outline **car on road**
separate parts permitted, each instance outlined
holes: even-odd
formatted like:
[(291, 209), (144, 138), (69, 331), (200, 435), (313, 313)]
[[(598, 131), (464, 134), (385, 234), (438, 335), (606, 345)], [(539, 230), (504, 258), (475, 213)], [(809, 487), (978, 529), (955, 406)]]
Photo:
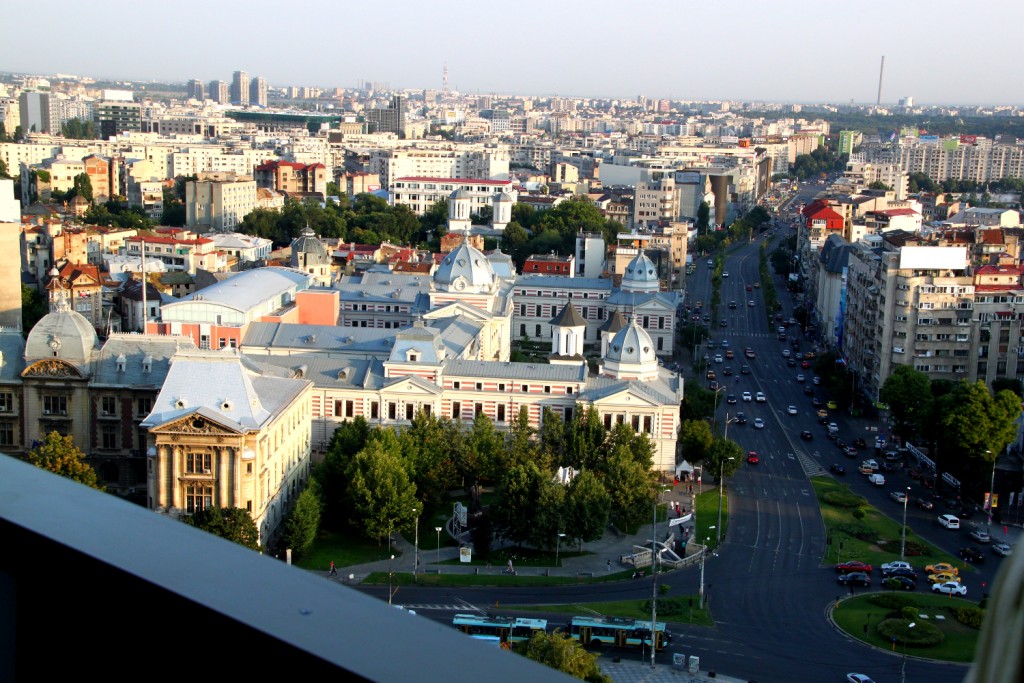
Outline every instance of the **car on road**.
[(725, 328), (728, 326), (728, 322), (724, 319), (719, 321), (719, 327), (721, 328)]
[(820, 398), (816, 396), (812, 396), (811, 403), (813, 407), (818, 408), (822, 406), (823, 404)]
[(967, 587), (953, 581), (934, 584), (932, 587), (932, 591), (939, 594), (966, 596), (967, 592)]
[(720, 345), (722, 349), (726, 349), (730, 348), (730, 344), (728, 340), (727, 339), (723, 339), (720, 344)]
[(1009, 544), (1000, 542), (1001, 543), (996, 543), (991, 546), (991, 549), (994, 554), (1005, 557), (1012, 555), (1012, 548)]
[(723, 363), (724, 361), (723, 356), (720, 354), (716, 354), (714, 357), (714, 362), (717, 363)]
[(723, 271), (722, 276), (724, 278), (730, 277), (728, 271)]
[(754, 451), (749, 451), (747, 455), (747, 464), (759, 464), (759, 458), (758, 454)]
[(907, 576), (897, 575), (890, 575), (884, 579), (883, 584), (894, 586), (899, 590), (907, 590), (911, 591), (916, 589), (917, 583), (913, 578)]
[(898, 503), (903, 504), (907, 502), (907, 496), (905, 492), (901, 491), (894, 491), (890, 493), (890, 498), (894, 501)]
[(880, 568), (883, 573), (887, 573), (898, 569), (909, 570), (913, 570), (912, 566), (909, 562), (903, 561), (894, 561), (882, 564)]
[(752, 291), (753, 289), (751, 285), (747, 285), (746, 287), (746, 291)]
[(959, 557), (966, 562), (973, 564), (985, 563), (985, 556), (980, 549), (974, 546), (969, 546), (960, 549), (958, 552)]
[(846, 471), (844, 466), (839, 464), (834, 463), (830, 467), (830, 472), (838, 476), (845, 476)]
[(869, 586), (871, 583), (871, 579), (868, 574), (861, 572), (851, 572), (849, 573), (842, 574), (837, 578), (838, 583), (845, 585), (850, 585)]
[(851, 446), (843, 449), (843, 454), (847, 457), (852, 459), (856, 458), (859, 454), (858, 450)]
[(719, 384), (718, 382), (713, 380), (714, 381), (710, 381), (708, 387), (710, 391), (717, 391), (719, 388)]
[(749, 300), (748, 303), (748, 307), (753, 307), (755, 306), (755, 302), (753, 300)]
[(916, 507), (922, 510), (927, 511), (934, 509), (934, 504), (931, 500), (924, 498), (917, 498), (914, 503)]
[(947, 582), (951, 582), (960, 583), (960, 578), (955, 574), (944, 572), (934, 574), (929, 574), (927, 577), (928, 582), (932, 584)]
[(804, 369), (808, 369), (812, 366), (811, 365), (810, 361), (806, 360), (803, 360), (800, 365)]
[(748, 347), (744, 350), (744, 354), (746, 358), (752, 359), (756, 357), (756, 353), (753, 348)]
[(747, 418), (744, 412), (739, 412), (736, 416), (736, 420), (738, 425), (743, 425), (747, 424)]
[(764, 393), (760, 391), (756, 392), (755, 397), (756, 402), (766, 402), (766, 397)]
[(736, 309), (737, 307), (737, 305), (735, 301), (730, 301), (728, 305), (729, 309)]
[(800, 439), (808, 441), (813, 440), (813, 434), (808, 430), (803, 430), (800, 434)]
[(864, 674), (856, 673), (848, 673), (846, 676), (846, 683), (875, 683), (873, 679), (868, 676)]
[(733, 394), (728, 394), (726, 399), (726, 403), (729, 404), (735, 404), (737, 403), (737, 399), (735, 395)]
[(764, 421), (760, 418), (755, 418), (753, 423), (753, 427), (756, 429), (763, 429), (765, 425)]
[(970, 538), (979, 543), (987, 544), (991, 542), (991, 539), (989, 535), (986, 531), (979, 529), (973, 529), (969, 534)]
[(866, 449), (867, 447), (866, 441), (863, 438), (859, 437), (853, 440), (853, 447), (860, 449)]
[(713, 261), (712, 259), (708, 259), (707, 262), (706, 261), (708, 267), (712, 267), (713, 265)]
[(786, 410), (787, 414), (792, 415), (797, 415), (798, 413), (796, 406), (792, 405), (789, 405)]
[(826, 408), (832, 410), (836, 410), (837, 408), (837, 404), (834, 400), (830, 400), (826, 402)]
[(838, 564), (835, 567), (837, 572), (843, 573), (856, 572), (871, 573), (873, 569), (873, 565), (859, 561), (854, 560)]
[(759, 289), (760, 287), (760, 282), (755, 282), (753, 286), (754, 286), (755, 289)]
[(751, 392), (747, 391), (743, 391), (741, 397), (742, 395), (742, 400), (745, 402), (749, 402), (753, 401)]
[(733, 350), (732, 349), (728, 349), (725, 354), (725, 356), (727, 360), (731, 360), (735, 358), (735, 355)]
[(723, 375), (726, 376), (731, 376), (733, 375), (733, 371), (730, 366), (725, 366), (722, 370)]
[(818, 376), (814, 376), (811, 382), (815, 385), (820, 385), (821, 383), (821, 378)]
[(925, 572), (929, 574), (946, 573), (951, 573), (958, 576), (958, 569), (949, 563), (937, 563), (932, 565), (927, 565), (924, 569)]
[(742, 375), (747, 375), (751, 373), (751, 368), (747, 365), (742, 365), (741, 367), (741, 371), (740, 371)]
[(875, 473), (868, 476), (868, 480), (872, 485), (877, 486), (885, 486), (885, 479), (883, 475), (878, 473)]
[(951, 514), (945, 514), (938, 516), (937, 521), (942, 527), (949, 529), (960, 529), (960, 522), (959, 518)]
[(799, 383), (804, 383), (805, 381), (805, 376), (802, 374), (797, 374), (795, 378), (796, 382)]
[(787, 367), (796, 367), (796, 363), (795, 359), (791, 358), (787, 358), (786, 363)]

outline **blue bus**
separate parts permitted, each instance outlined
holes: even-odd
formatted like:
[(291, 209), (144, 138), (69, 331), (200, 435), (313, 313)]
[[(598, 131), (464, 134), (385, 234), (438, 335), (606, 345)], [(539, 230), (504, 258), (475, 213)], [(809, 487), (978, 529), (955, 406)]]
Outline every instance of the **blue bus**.
[[(584, 646), (651, 647), (651, 622), (621, 617), (600, 617), (578, 616), (573, 617), (569, 625), (569, 635)], [(671, 640), (671, 633), (667, 630), (664, 622), (655, 622), (655, 651), (662, 651)]]
[(456, 614), (453, 619), (453, 626), (468, 635), (480, 639), (487, 637), (496, 637), (502, 644), (507, 643), (512, 644), (529, 640), (536, 631), (546, 631), (547, 623), (546, 619), (517, 618), (468, 614)]

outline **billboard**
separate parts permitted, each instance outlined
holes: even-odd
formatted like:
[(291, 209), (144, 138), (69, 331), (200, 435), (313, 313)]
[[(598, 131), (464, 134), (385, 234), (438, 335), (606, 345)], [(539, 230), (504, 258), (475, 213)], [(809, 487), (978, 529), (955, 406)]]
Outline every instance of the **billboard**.
[(961, 135), (959, 139), (961, 144), (970, 145), (975, 145), (977, 142), (977, 135)]
[(961, 270), (965, 268), (968, 262), (967, 247), (956, 247), (908, 246), (900, 249), (899, 269), (926, 270), (932, 269), (951, 270)]

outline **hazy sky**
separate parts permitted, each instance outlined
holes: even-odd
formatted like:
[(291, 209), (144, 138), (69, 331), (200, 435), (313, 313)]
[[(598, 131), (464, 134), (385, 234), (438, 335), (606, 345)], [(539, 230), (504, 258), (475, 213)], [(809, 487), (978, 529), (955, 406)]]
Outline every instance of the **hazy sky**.
[(547, 95), (791, 101), (875, 102), (881, 55), (886, 55), (882, 102), (913, 96), (918, 103), (1024, 103), (1024, 63), (1015, 34), (1024, 22), (1024, 0), (984, 0), (975, 3), (947, 0), (785, 0), (582, 2), (523, 0), (518, 2), (304, 1), (176, 0), (172, 2), (93, 0), (70, 9), (27, 2), (6, 4), (0, 24), (0, 71), (77, 74), (101, 78), (149, 79), (182, 82), (190, 78), (229, 80), (234, 69), (266, 77), (271, 85), (354, 86), (366, 80), (387, 83), (394, 88), (441, 88), (444, 62), (448, 62), (450, 87), (464, 92)]

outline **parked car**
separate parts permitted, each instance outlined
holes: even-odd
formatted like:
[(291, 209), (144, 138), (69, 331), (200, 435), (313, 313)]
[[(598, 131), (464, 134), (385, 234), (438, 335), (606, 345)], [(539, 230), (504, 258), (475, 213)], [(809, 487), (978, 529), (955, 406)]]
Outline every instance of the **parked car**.
[(856, 673), (848, 673), (846, 676), (846, 683), (874, 683), (874, 680), (868, 676), (864, 674)]
[(969, 534), (970, 538), (979, 543), (987, 544), (991, 542), (991, 539), (989, 535), (986, 531), (979, 529), (973, 529)]
[(992, 544), (991, 549), (994, 554), (1005, 557), (1012, 555), (1012, 548), (1009, 544), (1000, 542), (998, 543)]
[(915, 590), (917, 585), (916, 581), (912, 578), (900, 575), (892, 575), (887, 577), (886, 577), (883, 583), (888, 587), (894, 587), (899, 590)]
[(852, 572), (850, 573), (843, 574), (838, 577), (838, 583), (845, 585), (852, 585), (869, 586), (871, 583), (871, 578), (866, 573), (860, 572)]
[(881, 569), (884, 574), (898, 569), (909, 570), (913, 570), (912, 566), (909, 562), (903, 561), (892, 561), (881, 565)]
[(984, 563), (985, 557), (981, 550), (978, 548), (973, 546), (970, 546), (959, 549), (958, 556), (966, 562), (973, 564), (977, 564)]
[(889, 572), (883, 572), (883, 577), (897, 577), (908, 578), (914, 581), (918, 580), (917, 579), (917, 573), (912, 570), (901, 569), (897, 569)]
[(846, 471), (844, 466), (835, 463), (830, 466), (830, 472), (839, 476), (845, 476)]
[(873, 566), (863, 562), (854, 560), (837, 564), (835, 567), (837, 572), (843, 573), (854, 572), (872, 573), (873, 569)]
[(952, 582), (959, 583), (960, 579), (958, 575), (946, 572), (942, 572), (935, 574), (929, 574), (927, 578), (928, 582), (932, 584), (947, 582)]
[(936, 584), (931, 587), (933, 592), (949, 595), (967, 596), (967, 588), (959, 583), (953, 582), (945, 582)]
[(949, 563), (937, 563), (932, 565), (927, 565), (924, 569), (925, 572), (929, 574), (944, 573), (951, 573), (958, 576), (958, 569)]

